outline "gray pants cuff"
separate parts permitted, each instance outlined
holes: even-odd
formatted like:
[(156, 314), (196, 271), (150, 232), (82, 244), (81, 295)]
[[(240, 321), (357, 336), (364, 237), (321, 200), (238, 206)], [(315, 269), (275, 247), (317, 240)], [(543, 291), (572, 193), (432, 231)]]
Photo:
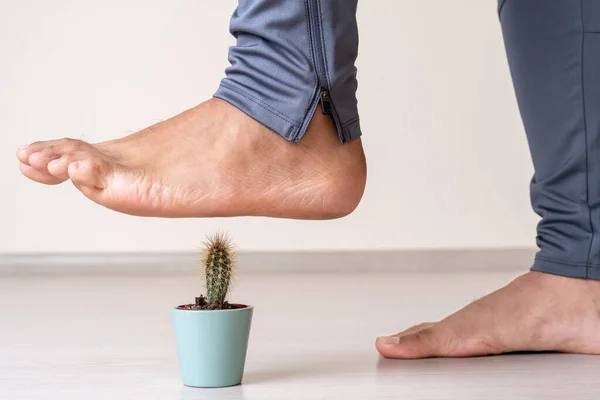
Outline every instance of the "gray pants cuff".
[(230, 103), (251, 117), (290, 141), (298, 141), (302, 139), (315, 112), (330, 114), (334, 120), (340, 142), (344, 143), (361, 136), (356, 97), (357, 84), (355, 62), (358, 51), (358, 33), (356, 21), (357, 0), (240, 0), (231, 20), (230, 31), (237, 39), (237, 45), (230, 47), (228, 58), (231, 65), (226, 70), (226, 75), (214, 96)]
[(294, 119), (284, 114), (268, 104), (259, 99), (252, 94), (239, 87), (233, 83), (226, 83), (222, 82), (217, 92), (212, 96), (226, 101), (257, 121), (284, 137), (286, 139), (291, 141), (296, 139), (300, 132), (301, 122)]
[(555, 275), (573, 278), (600, 280), (600, 266), (587, 265), (583, 264), (575, 264), (554, 260), (536, 257), (534, 264), (531, 268), (532, 271), (547, 273)]

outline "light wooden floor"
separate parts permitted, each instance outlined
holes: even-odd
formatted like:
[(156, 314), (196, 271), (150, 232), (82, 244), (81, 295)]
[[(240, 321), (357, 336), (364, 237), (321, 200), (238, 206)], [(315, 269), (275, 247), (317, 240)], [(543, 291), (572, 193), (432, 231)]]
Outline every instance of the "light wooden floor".
[(184, 275), (169, 275), (1, 276), (0, 281), (0, 399), (170, 399), (290, 399), (600, 399), (600, 357), (553, 354), (514, 355), (468, 359), (435, 359), (416, 361), (380, 360), (373, 346), (376, 335), (392, 333), (418, 322), (435, 320), (508, 281), (519, 272), (372, 273), (325, 274), (262, 273), (239, 276), (231, 301), (250, 303), (256, 307), (243, 386), (222, 389), (195, 389), (183, 387), (180, 381), (170, 317), (170, 307), (190, 301), (201, 291), (199, 277)]

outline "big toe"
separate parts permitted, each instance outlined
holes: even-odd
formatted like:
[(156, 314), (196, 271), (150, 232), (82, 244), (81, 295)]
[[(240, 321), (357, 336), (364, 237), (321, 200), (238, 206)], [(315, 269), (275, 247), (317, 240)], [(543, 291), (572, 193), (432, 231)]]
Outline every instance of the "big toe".
[(392, 336), (397, 336), (401, 337), (404, 336), (423, 330), (434, 326), (436, 324), (433, 322), (426, 322), (411, 327)]
[(451, 341), (449, 335), (441, 333), (433, 327), (429, 327), (401, 336), (396, 335), (385, 337), (379, 337), (376, 342), (376, 348), (381, 355), (387, 358), (392, 358), (411, 359), (448, 356), (451, 352), (449, 344)]
[(84, 187), (98, 189), (103, 189), (107, 187), (107, 181), (112, 170), (110, 163), (96, 158), (87, 158), (72, 162), (68, 166), (68, 176), (77, 187)]

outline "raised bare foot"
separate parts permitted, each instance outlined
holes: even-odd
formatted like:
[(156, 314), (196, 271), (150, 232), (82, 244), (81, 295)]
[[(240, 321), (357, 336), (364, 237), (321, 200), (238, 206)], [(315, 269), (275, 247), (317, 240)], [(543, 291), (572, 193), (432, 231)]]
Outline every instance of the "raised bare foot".
[(317, 111), (304, 138), (298, 143), (290, 143), (228, 103), (219, 99), (212, 99), (170, 119), (121, 139), (95, 144), (69, 139), (33, 143), (16, 150), (22, 173), (34, 181), (47, 184), (57, 184), (70, 179), (83, 194), (97, 203), (114, 210), (134, 215), (168, 217), (261, 216), (306, 219), (326, 219), (344, 216), (353, 211), (362, 197), (366, 178), (366, 166), (360, 138), (341, 146), (332, 119)]
[(575, 279), (534, 272), (530, 272), (519, 277), (503, 288), (480, 299), (437, 323), (424, 323), (389, 337), (377, 338), (376, 348), (384, 357), (391, 358), (463, 357), (497, 354), (518, 351), (549, 351), (592, 354), (600, 354), (600, 281)]

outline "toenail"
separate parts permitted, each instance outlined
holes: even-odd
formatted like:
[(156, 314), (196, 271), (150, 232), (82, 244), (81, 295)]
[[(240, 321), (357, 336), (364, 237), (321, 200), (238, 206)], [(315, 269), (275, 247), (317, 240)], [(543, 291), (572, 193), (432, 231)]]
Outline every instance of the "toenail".
[(379, 337), (378, 340), (383, 344), (391, 345), (394, 344), (398, 344), (400, 341), (400, 337), (394, 336), (386, 336), (382, 337)]

